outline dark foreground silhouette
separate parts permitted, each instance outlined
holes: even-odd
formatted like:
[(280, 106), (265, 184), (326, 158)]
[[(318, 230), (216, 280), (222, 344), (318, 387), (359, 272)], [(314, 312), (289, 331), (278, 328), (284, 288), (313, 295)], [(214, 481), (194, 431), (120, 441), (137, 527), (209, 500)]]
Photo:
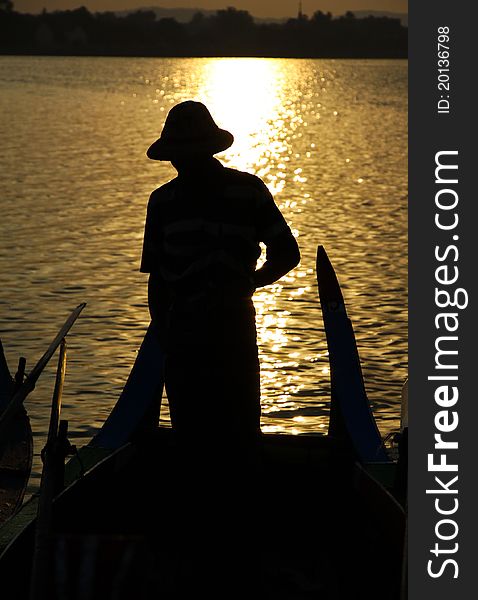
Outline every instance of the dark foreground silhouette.
[[(59, 474), (67, 487), (55, 500), (42, 555), (43, 586), (35, 587), (34, 598), (66, 598), (70, 600), (180, 598), (190, 597), (229, 598), (259, 597), (277, 600), (367, 598), (371, 600), (397, 600), (401, 595), (405, 515), (403, 507), (406, 478), (397, 477), (401, 465), (386, 457), (377, 465), (380, 441), (373, 427), (368, 428), (368, 440), (364, 440), (363, 417), (371, 411), (367, 402), (358, 402), (356, 393), (344, 394), (339, 379), (354, 379), (354, 372), (361, 367), (354, 362), (344, 369), (331, 369), (331, 419), (328, 435), (263, 435), (258, 438), (258, 452), (248, 464), (238, 462), (223, 441), (228, 439), (203, 428), (206, 444), (196, 435), (197, 446), (180, 451), (174, 430), (162, 428), (146, 433), (133, 418), (136, 410), (134, 402), (129, 405), (131, 420), (104, 423), (111, 435), (101, 436), (104, 445), (98, 445), (98, 435), (79, 451)], [(7, 524), (0, 537), (0, 577), (4, 597), (21, 600), (29, 596), (32, 560), (38, 564), (41, 511), (35, 521), (38, 496), (33, 496)], [(319, 247), (317, 275), (331, 366), (351, 352), (357, 353), (353, 331), (347, 340), (338, 331), (340, 322), (348, 322), (337, 280), (323, 249)], [(361, 448), (370, 448), (369, 458), (357, 463)], [(136, 379), (138, 401), (144, 386)], [(357, 417), (346, 424), (351, 409)], [(162, 376), (156, 371), (148, 376), (156, 380)], [(329, 311), (340, 319), (327, 318)], [(43, 476), (40, 503), (44, 495)]]
[[(186, 471), (169, 432), (160, 428), (155, 435), (123, 449), (68, 489), (55, 504), (53, 549), (46, 598), (67, 598), (71, 600), (153, 598), (181, 599), (191, 597), (286, 600), (365, 598), (372, 600), (399, 600), (404, 517), (403, 512), (383, 490), (364, 495), (357, 490), (356, 466), (343, 448), (332, 439), (302, 436), (264, 436), (262, 460), (255, 471), (246, 477), (235, 469), (221, 469), (190, 454)], [(32, 527), (25, 529), (0, 562), (0, 572), (5, 598), (27, 599), (32, 551)], [(223, 455), (223, 448), (217, 446), (215, 456)]]
[[(223, 437), (222, 446), (242, 459), (254, 451), (255, 440), (260, 431), (260, 382), (254, 306), (251, 298), (256, 289), (274, 283), (298, 264), (300, 255), (297, 243), (265, 184), (257, 176), (224, 167), (213, 155), (228, 148), (235, 138), (228, 131), (218, 128), (206, 107), (201, 103), (189, 101), (174, 106), (168, 115), (161, 136), (148, 150), (148, 157), (154, 160), (171, 161), (179, 175), (153, 192), (148, 203), (141, 271), (150, 274), (148, 292), (151, 317), (165, 354), (165, 381), (173, 429), (187, 448), (202, 447), (208, 438), (203, 431), (208, 430), (214, 438)], [(266, 262), (256, 271), (256, 264), (261, 254), (260, 242), (267, 246)]]

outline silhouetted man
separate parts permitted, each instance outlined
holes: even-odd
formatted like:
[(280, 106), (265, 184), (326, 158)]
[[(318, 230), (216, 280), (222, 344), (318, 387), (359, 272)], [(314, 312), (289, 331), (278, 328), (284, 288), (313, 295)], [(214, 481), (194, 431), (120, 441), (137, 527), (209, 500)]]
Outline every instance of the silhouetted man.
[[(238, 451), (260, 432), (260, 385), (254, 309), (252, 298), (255, 289), (273, 283), (297, 265), (300, 259), (297, 243), (265, 184), (257, 176), (224, 167), (213, 155), (230, 147), (234, 136), (217, 126), (206, 107), (201, 103), (189, 101), (177, 105), (169, 112), (161, 136), (147, 151), (148, 158), (155, 160), (171, 161), (179, 176), (152, 192), (148, 205), (141, 270), (150, 273), (148, 291), (150, 313), (166, 354), (165, 377), (172, 424), (181, 439), (202, 441), (221, 440), (220, 448), (224, 451), (224, 444)], [(256, 263), (260, 255), (260, 242), (266, 243), (266, 263), (256, 271)]]

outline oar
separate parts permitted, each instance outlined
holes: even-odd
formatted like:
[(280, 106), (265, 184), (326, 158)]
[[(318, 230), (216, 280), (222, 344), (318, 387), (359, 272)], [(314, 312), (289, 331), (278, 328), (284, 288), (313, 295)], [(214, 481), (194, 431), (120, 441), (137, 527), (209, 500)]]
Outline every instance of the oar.
[(43, 466), (37, 514), (30, 594), (30, 600), (41, 600), (46, 598), (47, 589), (50, 573), (52, 506), (53, 499), (61, 489), (63, 482), (63, 471), (65, 455), (65, 441), (60, 430), (65, 429), (63, 420), (60, 423), (61, 400), (66, 368), (66, 344), (64, 338), (61, 343), (54, 391), (52, 400), (49, 429), (46, 445), (42, 452)]
[(47, 350), (32, 370), (23, 383), (14, 394), (11, 400), (3, 412), (0, 416), (0, 440), (2, 437), (3, 433), (8, 426), (10, 420), (22, 404), (27, 396), (35, 387), (37, 381), (46, 366), (62, 341), (68, 333), (87, 303), (82, 303), (75, 309), (72, 312), (52, 342)]

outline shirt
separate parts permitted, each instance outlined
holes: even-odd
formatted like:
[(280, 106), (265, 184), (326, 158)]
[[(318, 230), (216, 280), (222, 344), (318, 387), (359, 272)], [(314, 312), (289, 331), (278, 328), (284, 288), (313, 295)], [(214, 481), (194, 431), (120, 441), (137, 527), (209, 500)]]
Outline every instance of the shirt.
[(268, 245), (278, 236), (291, 232), (266, 185), (257, 176), (225, 167), (214, 158), (205, 171), (192, 177), (179, 176), (152, 192), (148, 205), (140, 272), (158, 272), (174, 295), (187, 296), (227, 289), (246, 292), (250, 297), (252, 276), (261, 253), (260, 241)]

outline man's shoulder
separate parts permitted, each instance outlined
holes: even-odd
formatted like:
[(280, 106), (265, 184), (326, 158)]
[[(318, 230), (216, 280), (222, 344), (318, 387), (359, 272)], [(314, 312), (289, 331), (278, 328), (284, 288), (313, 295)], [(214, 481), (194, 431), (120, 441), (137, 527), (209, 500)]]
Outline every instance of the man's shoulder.
[(246, 184), (259, 186), (263, 184), (262, 180), (257, 176), (248, 172), (243, 171), (227, 167), (224, 167), (224, 175), (226, 179), (232, 182), (242, 182)]
[(158, 188), (153, 191), (150, 196), (149, 203), (150, 207), (153, 207), (159, 204), (170, 201), (174, 196), (174, 194), (177, 187), (178, 178), (177, 177), (162, 185)]
[(225, 167), (224, 170), (224, 174), (227, 184), (234, 186), (241, 186), (248, 187), (259, 193), (267, 192), (267, 187), (263, 181), (256, 175), (247, 172)]

